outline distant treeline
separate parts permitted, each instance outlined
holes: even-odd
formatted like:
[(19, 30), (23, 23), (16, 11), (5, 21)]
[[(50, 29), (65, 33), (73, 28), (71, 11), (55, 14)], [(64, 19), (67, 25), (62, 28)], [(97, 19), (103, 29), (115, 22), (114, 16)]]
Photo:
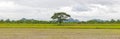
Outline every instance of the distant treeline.
[(23, 23), (30, 24), (48, 24), (53, 22), (49, 21), (44, 21), (40, 20), (30, 19), (23, 18), (19, 20), (12, 20), (8, 19), (4, 20), (2, 19), (1, 18), (0, 23), (15, 23), (19, 24)]
[[(24, 23), (29, 24), (57, 24), (57, 21), (51, 20), (53, 21), (45, 21), (41, 20), (29, 19), (23, 18), (19, 20), (12, 20), (8, 19), (4, 20), (2, 19), (1, 18), (0, 23), (15, 23), (20, 24)], [(76, 22), (72, 22), (66, 21), (68, 22), (64, 22), (62, 23), (71, 24), (120, 24), (120, 20), (114, 20), (114, 19), (107, 21), (109, 20), (98, 20), (92, 19), (94, 20), (82, 21)]]
[(94, 20), (82, 21), (78, 23), (81, 24), (120, 24), (120, 20), (113, 20), (115, 19), (107, 20), (100, 20), (92, 19)]

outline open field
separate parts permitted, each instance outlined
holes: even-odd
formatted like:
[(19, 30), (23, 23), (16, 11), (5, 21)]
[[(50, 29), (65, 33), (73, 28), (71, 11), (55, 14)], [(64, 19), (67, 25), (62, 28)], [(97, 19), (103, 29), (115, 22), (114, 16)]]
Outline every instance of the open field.
[(56, 24), (0, 24), (0, 28), (34, 28), (47, 29), (120, 29), (120, 24), (64, 24), (61, 26), (60, 26)]
[(118, 29), (45, 29), (31, 28), (0, 28), (0, 39), (120, 39), (120, 30)]
[(65, 24), (61, 26), (60, 26), (56, 24), (0, 24), (0, 39), (120, 39), (120, 24)]

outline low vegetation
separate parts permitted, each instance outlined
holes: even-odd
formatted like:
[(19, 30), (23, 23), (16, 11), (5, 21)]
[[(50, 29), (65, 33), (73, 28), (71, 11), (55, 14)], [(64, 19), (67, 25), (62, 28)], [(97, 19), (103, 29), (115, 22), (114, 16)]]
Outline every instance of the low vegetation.
[[(17, 20), (9, 20), (11, 19), (4, 20), (0, 20), (0, 24), (4, 24), (6, 23), (9, 24), (7, 23), (12, 24), (55, 24), (59, 23), (55, 20), (47, 21), (38, 20), (32, 19), (21, 18), (23, 19)], [(62, 24), (120, 24), (120, 20), (113, 20), (113, 19), (109, 21), (108, 20), (104, 20), (98, 21), (100, 20), (96, 20), (92, 19), (94, 20), (83, 21), (77, 22), (62, 22)]]
[(120, 29), (120, 24), (71, 24), (73, 25), (69, 24), (64, 24), (61, 26), (60, 26), (56, 24), (0, 24), (0, 28), (34, 28), (47, 29)]

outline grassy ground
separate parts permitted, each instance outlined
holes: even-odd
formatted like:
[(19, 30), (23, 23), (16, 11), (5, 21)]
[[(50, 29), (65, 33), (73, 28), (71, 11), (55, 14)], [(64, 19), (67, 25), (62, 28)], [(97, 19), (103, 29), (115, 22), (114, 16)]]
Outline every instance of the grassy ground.
[(40, 29), (36, 28), (38, 29), (34, 28), (0, 28), (0, 39), (120, 39), (120, 30), (118, 29)]
[(0, 39), (120, 39), (120, 24), (64, 24), (60, 26), (56, 24), (0, 24)]
[(0, 24), (0, 28), (35, 28), (48, 29), (120, 29), (120, 24), (64, 24), (60, 26), (61, 25), (53, 24)]

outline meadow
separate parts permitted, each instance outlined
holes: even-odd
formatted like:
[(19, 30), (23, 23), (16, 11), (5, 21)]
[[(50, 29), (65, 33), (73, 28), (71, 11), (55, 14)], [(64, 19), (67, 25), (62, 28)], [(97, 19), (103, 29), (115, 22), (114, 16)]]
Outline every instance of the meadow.
[(47, 29), (120, 29), (120, 24), (64, 24), (60, 25), (56, 24), (0, 24), (0, 28), (34, 28)]
[(7, 23), (9, 24), (5, 23), (6, 24), (2, 23), (4, 24), (0, 24), (0, 39), (120, 39), (120, 29), (119, 31), (120, 27), (120, 24), (64, 24), (60, 25), (56, 24), (15, 24), (9, 23), (11, 24)]

